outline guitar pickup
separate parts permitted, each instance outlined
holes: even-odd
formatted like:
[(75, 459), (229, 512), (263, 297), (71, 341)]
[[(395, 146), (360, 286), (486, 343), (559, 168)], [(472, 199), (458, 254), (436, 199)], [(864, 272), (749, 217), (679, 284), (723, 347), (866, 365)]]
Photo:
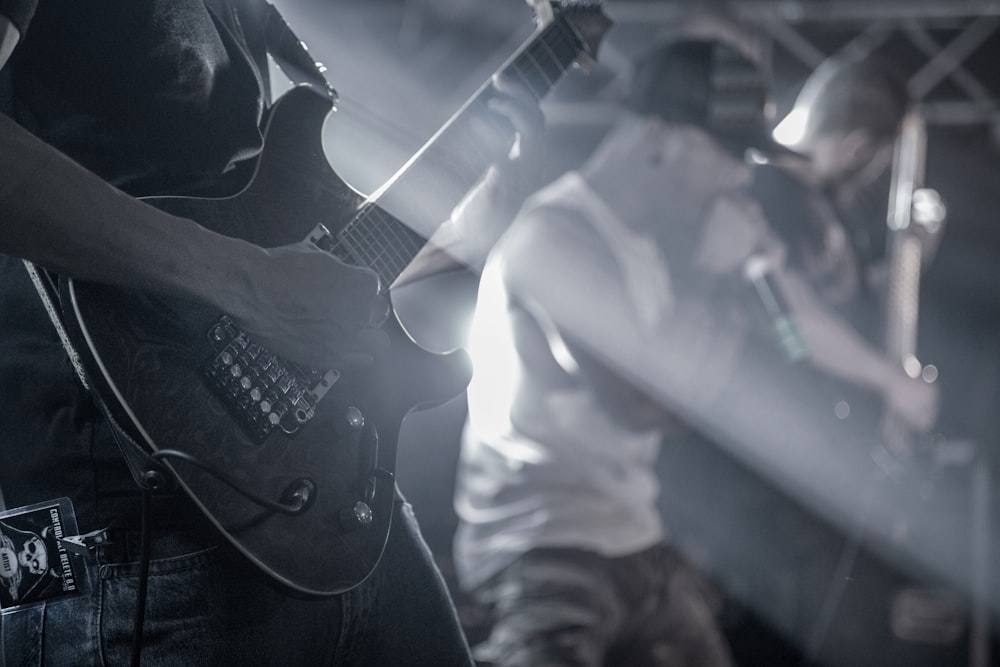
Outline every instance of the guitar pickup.
[(202, 373), (209, 385), (247, 435), (259, 445), (276, 429), (292, 437), (315, 416), (317, 405), (340, 378), (339, 370), (321, 372), (311, 369), (304, 369), (279, 357), (260, 344), (254, 342), (227, 316), (222, 316), (206, 333), (215, 353), (202, 365)]

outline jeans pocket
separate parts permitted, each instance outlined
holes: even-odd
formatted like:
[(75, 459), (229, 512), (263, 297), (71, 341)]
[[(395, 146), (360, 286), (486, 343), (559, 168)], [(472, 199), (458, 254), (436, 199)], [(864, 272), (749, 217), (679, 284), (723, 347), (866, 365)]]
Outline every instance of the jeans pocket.
[[(222, 585), (225, 566), (216, 546), (204, 550), (168, 558), (150, 560), (149, 566), (141, 641), (143, 645), (142, 664), (222, 664), (214, 654), (220, 651), (218, 639), (225, 636), (226, 630), (222, 625), (220, 610), (225, 607), (225, 590)], [(136, 627), (136, 612), (139, 601), (141, 566), (136, 562), (100, 566), (100, 587), (99, 628), (103, 663), (110, 665), (128, 664)]]

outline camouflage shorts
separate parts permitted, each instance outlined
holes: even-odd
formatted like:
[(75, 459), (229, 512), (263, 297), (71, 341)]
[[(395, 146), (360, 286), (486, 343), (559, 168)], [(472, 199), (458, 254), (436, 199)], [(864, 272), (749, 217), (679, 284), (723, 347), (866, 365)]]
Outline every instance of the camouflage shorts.
[(660, 545), (636, 554), (618, 558), (605, 558), (593, 553), (569, 549), (540, 549), (531, 551), (474, 592), (475, 600), (488, 609), (493, 625), (488, 639), (474, 650), (481, 664), (515, 667), (623, 665), (649, 667), (728, 667), (734, 663), (715, 619), (704, 579), (673, 550)]

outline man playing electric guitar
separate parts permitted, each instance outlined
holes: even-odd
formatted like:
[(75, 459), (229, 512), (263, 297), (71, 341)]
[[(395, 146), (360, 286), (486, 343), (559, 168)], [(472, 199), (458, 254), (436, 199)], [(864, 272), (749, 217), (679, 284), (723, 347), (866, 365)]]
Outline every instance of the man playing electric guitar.
[[(31, 279), (46, 280), (44, 274), (26, 272), (22, 257), (61, 276), (198, 303), (228, 314), (248, 335), (289, 360), (318, 369), (366, 364), (386, 346), (380, 326), (388, 308), (375, 271), (346, 263), (305, 240), (270, 248), (219, 233), (134, 198), (203, 191), (203, 184), (228, 182), (227, 195), (247, 179), (263, 143), (260, 125), (268, 91), (265, 49), (269, 30), (280, 25), (266, 3), (253, 0), (133, 0), (100, 4), (0, 0), (0, 196), (0, 337), (3, 341), (0, 382), (4, 413), (0, 426), (0, 485), (8, 510), (69, 497), (81, 534), (59, 544), (89, 554), (77, 563), (81, 594), (50, 603), (3, 610), (3, 652), (8, 664), (124, 664), (141, 656), (161, 664), (470, 664), (468, 652), (445, 590), (429, 558), (408, 506), (399, 499), (381, 565), (359, 586), (344, 594), (306, 601), (276, 587), (234, 555), (179, 490), (153, 495), (151, 535), (139, 526), (138, 492), (104, 417), (78, 379)], [(542, 120), (534, 101), (519, 84), (497, 83), (493, 109), (511, 125), (528, 160)], [(513, 214), (520, 164), (502, 160), (474, 196), (495, 201), (499, 219)], [(322, 563), (338, 555), (306, 552), (303, 558)]]

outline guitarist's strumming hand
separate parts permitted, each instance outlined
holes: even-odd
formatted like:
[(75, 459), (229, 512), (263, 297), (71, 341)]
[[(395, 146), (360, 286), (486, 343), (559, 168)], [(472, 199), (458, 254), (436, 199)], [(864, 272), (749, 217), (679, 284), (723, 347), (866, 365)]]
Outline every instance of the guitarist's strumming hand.
[(307, 242), (270, 249), (258, 249), (250, 268), (236, 282), (236, 288), (225, 296), (224, 310), (235, 318), (246, 333), (282, 356), (317, 369), (326, 369), (370, 363), (373, 355), (388, 345), (388, 336), (379, 329), (388, 312), (388, 300), (379, 293), (379, 277), (370, 269), (347, 264)]

